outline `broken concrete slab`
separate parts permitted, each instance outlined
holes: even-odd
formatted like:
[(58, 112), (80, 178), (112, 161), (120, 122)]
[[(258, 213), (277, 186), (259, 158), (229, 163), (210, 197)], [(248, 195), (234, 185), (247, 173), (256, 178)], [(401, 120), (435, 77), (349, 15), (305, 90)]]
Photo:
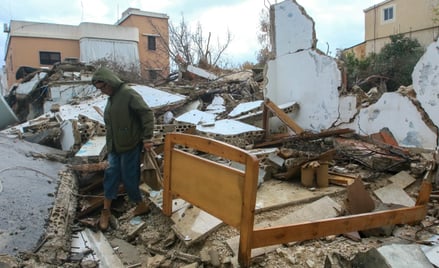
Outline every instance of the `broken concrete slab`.
[(378, 189), (374, 191), (374, 193), (383, 203), (388, 204), (392, 204), (401, 205), (409, 207), (414, 206), (416, 202), (398, 185), (392, 184), (390, 184), (386, 186)]
[(298, 5), (296, 1), (292, 0), (284, 1), (277, 4), (272, 5), (270, 11), (274, 26), (272, 26), (274, 41), (273, 51), (275, 52), (276, 57), (279, 57), (288, 54), (294, 53), (301, 50), (312, 49), (316, 47), (316, 39), (313, 20), (305, 11), (302, 6)]
[(11, 125), (17, 123), (19, 121), (17, 117), (10, 107), (8, 103), (6, 101), (3, 96), (0, 96), (0, 129), (3, 129), (9, 125)]
[(133, 245), (129, 243), (124, 240), (116, 238), (109, 240), (110, 245), (114, 248), (116, 253), (121, 261), (124, 265), (124, 267), (134, 267), (142, 263), (140, 254), (137, 248)]
[(106, 155), (106, 137), (104, 136), (95, 136), (91, 138), (76, 152), (75, 157), (75, 159), (74, 159), (76, 163), (87, 163), (92, 162), (96, 163), (98, 162), (102, 162), (102, 161)]
[(389, 245), (382, 246), (376, 249), (372, 249), (364, 253), (360, 253), (352, 260), (351, 264), (355, 267), (364, 268), (371, 267), (394, 268), (406, 267), (421, 268), (430, 268), (434, 267), (428, 260), (421, 250), (419, 245), (413, 244), (408, 245), (400, 244), (393, 244)]
[(30, 80), (19, 84), (16, 90), (16, 94), (19, 95), (26, 95), (32, 92), (36, 88), (39, 83), (39, 82), (47, 77), (47, 73), (45, 72), (37, 72)]
[(56, 192), (59, 185), (59, 178), (58, 173), (65, 168), (64, 164), (57, 162), (49, 161), (43, 158), (33, 158), (32, 154), (45, 154), (64, 155), (61, 151), (36, 144), (26, 142), (22, 140), (12, 139), (0, 135), (0, 145), (2, 153), (2, 161), (0, 161), (0, 178), (2, 189), (0, 196), (0, 208), (1, 212), (0, 217), (0, 252), (14, 255), (22, 251), (31, 251), (36, 248), (46, 232), (46, 225), (56, 197)]
[(69, 104), (61, 105), (60, 110), (57, 114), (61, 120), (80, 120), (80, 115), (86, 116), (92, 120), (99, 122), (104, 125), (103, 118), (97, 111), (94, 107), (99, 107), (102, 111), (105, 107), (107, 97), (103, 95), (99, 95), (93, 98), (83, 100), (79, 103), (75, 104)]
[(200, 132), (204, 133), (208, 135), (221, 136), (229, 137), (230, 136), (236, 136), (242, 134), (250, 133), (255, 136), (262, 135), (264, 130), (260, 128), (234, 120), (230, 119), (225, 119), (216, 121), (213, 126), (208, 126), (198, 125), (196, 129)]
[(175, 121), (181, 123), (187, 123), (197, 125), (201, 124), (202, 125), (210, 125), (214, 124), (216, 116), (215, 114), (205, 112), (198, 110), (193, 110), (185, 113), (175, 118)]
[(137, 91), (140, 94), (151, 109), (156, 110), (160, 109), (167, 106), (174, 106), (183, 105), (188, 97), (179, 94), (171, 93), (161, 90), (147, 86), (143, 85), (133, 84), (135, 85), (131, 85), (133, 89)]
[(431, 245), (421, 245), (421, 249), (424, 253), (428, 260), (437, 267), (439, 267), (439, 246), (437, 243), (438, 240), (439, 242), (439, 236), (437, 235), (435, 235), (428, 239), (428, 242), (431, 242)]
[[(87, 228), (79, 233), (77, 237), (79, 241), (74, 241), (74, 245), (79, 248), (74, 251), (81, 252), (87, 249), (91, 249), (95, 259), (99, 262), (99, 267), (106, 268), (121, 268), (125, 267), (125, 266), (114, 250), (105, 236), (101, 231), (94, 232)], [(81, 245), (83, 245), (83, 250)]]
[(187, 71), (192, 73), (200, 77), (210, 80), (214, 80), (218, 78), (215, 74), (212, 73), (198, 67), (192, 65), (188, 65), (187, 67)]
[(81, 138), (79, 134), (78, 125), (76, 120), (66, 120), (61, 123), (60, 127), (61, 131), (60, 139), (61, 149), (64, 151), (68, 151), (73, 150), (75, 145), (81, 144)]
[(437, 86), (439, 82), (439, 78), (437, 74), (437, 71), (439, 67), (439, 53), (438, 49), (439, 45), (439, 40), (429, 45), (425, 53), (418, 62), (415, 67), (412, 74), (413, 87), (416, 92), (416, 96), (417, 100), (421, 103), (422, 107), (430, 117), (430, 118), (437, 127), (439, 127), (439, 117), (436, 115), (439, 114), (439, 97), (437, 93)]
[(342, 127), (347, 127), (353, 129), (358, 133), (365, 135), (370, 135), (379, 132), (382, 128), (387, 127), (391, 132), (400, 146), (430, 149), (435, 149), (437, 142), (436, 130), (426, 124), (421, 114), (413, 103), (409, 97), (400, 94), (396, 92), (389, 93), (384, 93), (376, 103), (361, 109), (357, 117), (351, 123), (339, 125)]
[(175, 213), (172, 214), (171, 218), (175, 224), (172, 227), (172, 228), (180, 239), (182, 241), (187, 245), (195, 243), (199, 241), (218, 228), (224, 223), (221, 220), (198, 208), (193, 206), (187, 206), (184, 208), (179, 210)]
[(78, 81), (64, 81), (66, 82), (50, 83), (47, 88), (48, 99), (44, 102), (43, 109), (44, 113), (47, 113), (51, 111), (52, 105), (56, 104), (59, 105), (64, 105), (70, 103), (74, 99), (82, 99), (95, 97), (101, 93), (88, 81), (84, 82)]
[(387, 180), (391, 181), (394, 185), (398, 185), (401, 189), (403, 189), (414, 183), (417, 180), (411, 176), (407, 171), (400, 171), (400, 172), (394, 175)]
[(242, 103), (240, 103), (236, 106), (233, 109), (228, 115), (230, 118), (234, 118), (250, 112), (255, 112), (261, 109), (261, 106), (263, 103), (262, 99), (257, 101)]
[(206, 107), (206, 112), (218, 115), (226, 111), (225, 102), (225, 100), (221, 97), (217, 95), (215, 95), (211, 103)]
[(342, 206), (328, 196), (324, 196), (311, 203), (307, 204), (303, 207), (275, 221), (265, 222), (261, 222), (257, 227), (279, 226), (287, 224), (305, 222), (310, 221), (314, 221), (323, 219), (332, 218), (339, 216), (342, 210)]

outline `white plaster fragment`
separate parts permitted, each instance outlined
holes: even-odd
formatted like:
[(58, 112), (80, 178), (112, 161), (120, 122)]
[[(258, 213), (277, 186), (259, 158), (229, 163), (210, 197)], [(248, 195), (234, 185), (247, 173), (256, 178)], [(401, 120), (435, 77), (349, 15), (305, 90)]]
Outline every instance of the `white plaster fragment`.
[(85, 157), (83, 158), (98, 156), (102, 155), (103, 152), (106, 146), (106, 137), (104, 136), (92, 136), (86, 143), (82, 145), (82, 146), (77, 153), (76, 151), (75, 157)]
[(258, 100), (260, 101), (256, 101), (243, 103), (238, 104), (228, 115), (228, 116), (233, 118), (259, 108), (260, 108), (263, 102), (262, 100)]
[(244, 134), (242, 133), (252, 132), (263, 131), (263, 129), (247, 124), (237, 121), (229, 119), (223, 119), (225, 120), (220, 120), (216, 121), (214, 125), (210, 126), (206, 126), (198, 125), (196, 127), (197, 131), (227, 136), (233, 135)]
[(182, 103), (186, 101), (186, 96), (181, 95), (173, 93), (173, 94), (160, 90), (150, 87), (142, 85), (132, 85), (132, 88), (138, 92), (143, 98), (148, 105), (152, 108), (158, 108), (173, 104)]
[(413, 87), (416, 92), (416, 95), (423, 108), (429, 115), (434, 124), (439, 128), (439, 40), (429, 45), (427, 49), (426, 53), (423, 55), (416, 65), (412, 74)]
[(66, 120), (61, 123), (60, 127), (61, 131), (60, 139), (61, 147), (63, 151), (68, 151), (72, 149), (76, 142), (74, 133), (75, 129), (74, 130), (73, 122), (70, 120)]
[(314, 21), (306, 14), (305, 10), (294, 1), (288, 0), (271, 6), (274, 11), (274, 38), (275, 38), (273, 46), (276, 56), (277, 57), (287, 54), (296, 52), (305, 49), (310, 49), (315, 47), (315, 38)]
[(220, 96), (218, 96), (216, 95), (212, 101), (206, 108), (206, 112), (215, 114), (219, 114), (225, 112), (226, 109), (224, 105), (225, 104), (225, 100)]
[(16, 90), (16, 94), (21, 94), (26, 95), (30, 93), (38, 84), (39, 82), (47, 76), (47, 73), (43, 72), (39, 72), (41, 73), (37, 73), (31, 80), (19, 84)]
[(182, 123), (188, 123), (196, 125), (201, 124), (213, 124), (215, 121), (216, 115), (214, 114), (201, 111), (197, 110), (194, 110), (187, 112), (175, 118), (175, 121)]
[(197, 75), (198, 76), (205, 78), (209, 80), (214, 80), (218, 78), (216, 75), (205, 70), (194, 66), (193, 65), (189, 65), (188, 67), (187, 65), (187, 71), (188, 71)]
[(399, 145), (406, 147), (410, 147), (432, 149), (436, 148), (436, 134), (426, 125), (416, 107), (409, 98), (398, 93), (393, 92), (383, 94), (379, 100), (374, 104), (362, 109), (359, 114), (352, 123), (343, 126), (353, 129), (358, 133), (362, 135), (368, 135), (379, 132), (382, 128), (387, 127), (392, 133)]
[(86, 97), (90, 98), (94, 98), (101, 94), (99, 90), (96, 89), (93, 85), (89, 84), (75, 83), (76, 84), (69, 83), (67, 84), (58, 84), (50, 86), (48, 89), (50, 93), (50, 100), (46, 100), (44, 103), (43, 108), (44, 113), (48, 113), (51, 109), (53, 104), (65, 105), (70, 102), (74, 98), (82, 98)]
[(342, 123), (349, 123), (351, 119), (352, 121), (358, 112), (357, 107), (357, 97), (352, 95), (348, 96), (341, 96), (339, 100), (339, 117), (335, 125), (338, 125)]
[[(300, 105), (300, 110), (293, 118), (303, 129), (317, 131), (329, 128), (338, 118), (338, 110), (339, 100), (338, 89), (341, 83), (341, 78), (339, 70), (334, 59), (311, 50), (306, 50), (297, 53), (285, 55), (269, 62), (267, 72), (268, 82), (265, 91), (265, 96), (278, 105), (288, 102), (295, 101)], [(272, 124), (270, 119), (270, 129), (276, 129), (279, 127)]]

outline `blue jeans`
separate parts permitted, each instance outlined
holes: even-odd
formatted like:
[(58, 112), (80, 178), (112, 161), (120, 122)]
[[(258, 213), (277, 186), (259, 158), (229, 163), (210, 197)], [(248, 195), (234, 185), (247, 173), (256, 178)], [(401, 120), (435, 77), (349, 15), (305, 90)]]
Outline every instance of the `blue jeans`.
[(142, 198), (139, 187), (140, 179), (140, 165), (141, 143), (133, 149), (127, 152), (122, 153), (110, 152), (108, 156), (109, 167), (105, 171), (103, 186), (104, 190), (104, 195), (106, 199), (113, 200), (117, 198), (118, 190), (120, 183), (124, 183), (123, 184), (130, 200), (136, 203), (142, 201)]

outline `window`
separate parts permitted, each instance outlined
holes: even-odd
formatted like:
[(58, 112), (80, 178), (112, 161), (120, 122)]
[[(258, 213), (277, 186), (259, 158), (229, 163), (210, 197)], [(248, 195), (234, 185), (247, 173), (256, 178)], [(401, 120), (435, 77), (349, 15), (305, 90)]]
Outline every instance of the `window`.
[(154, 81), (157, 80), (158, 76), (158, 74), (157, 70), (149, 70), (149, 77), (150, 81)]
[(156, 37), (154, 36), (148, 36), (148, 50), (156, 50)]
[(61, 53), (57, 52), (47, 52), (41, 51), (39, 52), (40, 60), (40, 64), (45, 65), (52, 65), (56, 63), (61, 61)]
[(389, 21), (394, 19), (394, 8), (392, 7), (388, 7), (383, 10), (384, 21)]

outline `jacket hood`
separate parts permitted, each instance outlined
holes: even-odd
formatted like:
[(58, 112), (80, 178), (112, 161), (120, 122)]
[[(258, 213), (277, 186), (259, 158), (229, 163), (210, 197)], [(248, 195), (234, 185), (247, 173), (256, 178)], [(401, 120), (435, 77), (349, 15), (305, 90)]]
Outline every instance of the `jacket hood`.
[(93, 75), (92, 80), (92, 84), (93, 84), (97, 81), (102, 81), (110, 85), (112, 88), (117, 89), (124, 83), (117, 75), (107, 68), (106, 67), (102, 67), (95, 71)]

